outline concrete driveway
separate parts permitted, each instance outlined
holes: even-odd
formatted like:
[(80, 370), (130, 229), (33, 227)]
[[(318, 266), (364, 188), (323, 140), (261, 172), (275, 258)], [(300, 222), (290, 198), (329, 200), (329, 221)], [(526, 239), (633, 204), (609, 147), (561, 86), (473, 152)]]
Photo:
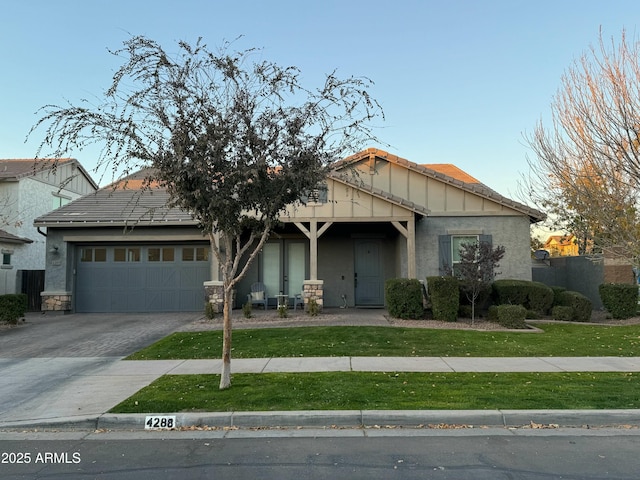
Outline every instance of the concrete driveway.
[[(202, 317), (200, 312), (188, 313), (142, 314), (76, 314), (52, 316), (31, 313), (19, 328), (0, 331), (0, 421), (23, 420), (56, 416), (56, 400), (69, 384), (89, 375), (108, 368), (124, 357), (160, 339), (179, 328)], [(84, 391), (83, 395), (98, 397), (108, 392), (94, 391)], [(76, 412), (81, 415), (89, 412)]]

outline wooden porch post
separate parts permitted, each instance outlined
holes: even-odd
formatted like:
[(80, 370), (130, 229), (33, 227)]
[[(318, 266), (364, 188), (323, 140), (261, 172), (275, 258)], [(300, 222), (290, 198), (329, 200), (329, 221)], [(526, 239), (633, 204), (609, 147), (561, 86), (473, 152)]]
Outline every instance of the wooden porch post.
[(317, 251), (318, 242), (317, 221), (313, 219), (310, 223), (310, 230), (309, 234), (310, 246), (310, 280), (318, 280), (318, 249)]
[(319, 230), (318, 227), (318, 221), (314, 219), (309, 222), (310, 226), (308, 230), (302, 222), (295, 222), (295, 224), (305, 235), (309, 239), (310, 245), (309, 251), (310, 255), (310, 264), (309, 266), (310, 280), (318, 280), (318, 238), (331, 226), (333, 222), (325, 222)]
[(403, 226), (399, 221), (393, 221), (391, 222), (398, 231), (406, 238), (407, 246), (407, 278), (417, 278), (416, 265), (416, 250), (415, 227), (415, 216), (412, 215), (410, 219), (407, 220), (407, 227)]

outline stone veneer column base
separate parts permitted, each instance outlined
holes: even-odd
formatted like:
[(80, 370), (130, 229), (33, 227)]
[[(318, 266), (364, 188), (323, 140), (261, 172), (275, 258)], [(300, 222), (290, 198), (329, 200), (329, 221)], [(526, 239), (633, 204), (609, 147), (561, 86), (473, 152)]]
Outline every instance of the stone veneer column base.
[(62, 312), (71, 311), (71, 306), (72, 292), (48, 292), (46, 291), (41, 293), (41, 309), (43, 312), (50, 311)]
[(303, 283), (303, 290), (302, 294), (304, 303), (305, 311), (309, 310), (308, 309), (308, 305), (309, 301), (313, 298), (317, 303), (322, 312), (323, 306), (323, 288), (324, 280), (305, 280)]
[(224, 305), (224, 287), (222, 281), (204, 281), (205, 297), (206, 301), (213, 305), (213, 311), (216, 313), (222, 313)]

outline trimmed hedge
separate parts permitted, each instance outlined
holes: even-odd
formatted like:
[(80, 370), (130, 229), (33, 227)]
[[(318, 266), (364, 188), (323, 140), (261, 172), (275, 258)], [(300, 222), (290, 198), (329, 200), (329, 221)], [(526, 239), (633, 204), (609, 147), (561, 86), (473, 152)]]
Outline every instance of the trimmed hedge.
[(573, 318), (573, 307), (557, 305), (552, 308), (552, 315), (555, 320), (564, 321), (571, 321)]
[(528, 309), (536, 312), (540, 314), (544, 314), (550, 309), (553, 304), (554, 298), (554, 291), (549, 287), (539, 282), (519, 280), (501, 279), (495, 281), (492, 286), (495, 300), (497, 305), (521, 305)]
[(432, 306), (433, 318), (437, 320), (450, 321), (456, 321), (458, 317), (459, 301), (459, 293), (458, 278), (451, 276), (443, 276), (439, 277), (427, 277), (427, 282), (429, 298)]
[(28, 298), (26, 294), (7, 294), (3, 295), (0, 295), (0, 321), (7, 322), (13, 324), (17, 324), (18, 320), (24, 316), (27, 310), (28, 304)]
[(626, 319), (636, 315), (638, 308), (638, 286), (631, 284), (620, 284), (608, 283), (599, 285), (599, 294), (605, 309), (611, 314), (614, 319)]
[(592, 308), (592, 303), (588, 298), (578, 292), (570, 291), (566, 291), (559, 293), (556, 297), (557, 305), (571, 307), (573, 310), (571, 321), (588, 322), (591, 320)]
[(397, 278), (395, 279), (390, 279), (385, 282), (385, 292), (386, 302), (389, 314), (394, 318), (409, 319), (418, 319), (423, 318), (424, 313), (422, 287), (420, 283), (417, 279), (411, 279)]
[(564, 287), (554, 286), (549, 287), (551, 288), (554, 294), (553, 306), (559, 305), (558, 304), (558, 296), (563, 292), (567, 291), (568, 290)]
[(527, 328), (525, 321), (527, 311), (522, 305), (512, 305), (505, 304), (501, 305), (494, 305), (489, 308), (488, 316), (489, 320), (497, 323), (507, 328), (518, 329), (523, 329)]

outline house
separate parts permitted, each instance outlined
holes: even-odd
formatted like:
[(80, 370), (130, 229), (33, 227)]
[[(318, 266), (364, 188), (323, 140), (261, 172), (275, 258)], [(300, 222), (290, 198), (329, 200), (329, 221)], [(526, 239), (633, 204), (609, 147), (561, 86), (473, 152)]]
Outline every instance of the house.
[(37, 229), (33, 224), (34, 219), (79, 197), (96, 190), (98, 186), (80, 164), (74, 159), (43, 160), (25, 159), (0, 159), (0, 250), (2, 261), (0, 268), (0, 294), (15, 293), (27, 293), (31, 296), (30, 300), (31, 308), (39, 307), (40, 287), (30, 288), (31, 282), (41, 283), (45, 267), (46, 231)]
[[(252, 282), (263, 281), (274, 305), (276, 294), (313, 296), (324, 306), (380, 307), (384, 305), (384, 282), (393, 277), (425, 278), (442, 272), (457, 261), (457, 248), (461, 242), (480, 239), (505, 246), (507, 252), (501, 263), (502, 277), (531, 280), (529, 225), (545, 218), (541, 212), (504, 197), (453, 165), (419, 165), (381, 150), (370, 148), (339, 162), (327, 177), (325, 186), (310, 194), (304, 204), (290, 205), (280, 218), (282, 224), (273, 234), (237, 288), (237, 307), (246, 299)], [(34, 225), (47, 228), (47, 274), (42, 304), (49, 310), (98, 311), (173, 311), (202, 309), (206, 297), (215, 304), (220, 301), (221, 280), (215, 258), (210, 254), (208, 242), (187, 212), (166, 208), (167, 193), (160, 189), (139, 190), (145, 172), (139, 172), (128, 179), (77, 200), (37, 219)]]
[(549, 252), (550, 256), (554, 257), (557, 256), (575, 256), (579, 254), (577, 241), (573, 234), (569, 234), (567, 235), (553, 235), (549, 236), (545, 243), (543, 248)]

